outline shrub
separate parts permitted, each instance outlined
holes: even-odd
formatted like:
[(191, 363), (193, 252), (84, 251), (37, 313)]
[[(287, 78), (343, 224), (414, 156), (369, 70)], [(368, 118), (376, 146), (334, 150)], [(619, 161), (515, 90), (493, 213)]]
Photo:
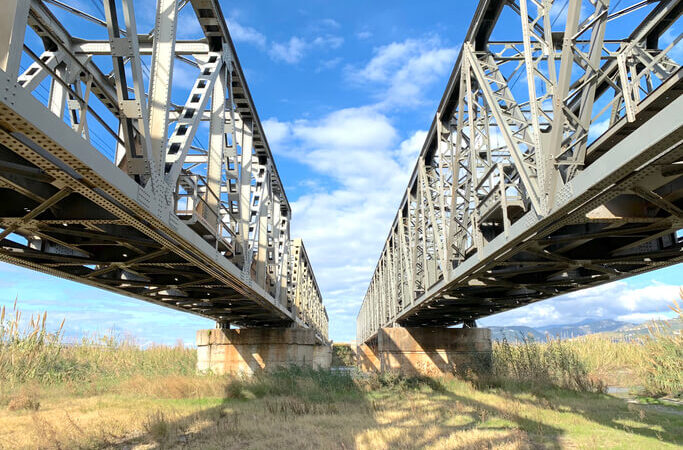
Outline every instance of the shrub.
[(353, 349), (350, 344), (335, 343), (332, 347), (332, 367), (356, 367), (356, 357), (355, 353)]

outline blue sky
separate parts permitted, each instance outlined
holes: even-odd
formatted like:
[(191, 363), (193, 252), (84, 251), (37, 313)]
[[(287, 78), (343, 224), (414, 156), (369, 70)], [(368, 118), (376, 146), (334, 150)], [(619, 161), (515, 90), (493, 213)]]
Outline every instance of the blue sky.
[[(239, 4), (222, 2), (236, 48), (293, 209), (292, 235), (303, 237), (330, 316), (330, 337), (339, 342), (355, 338), (355, 318), (418, 153), (436, 109), (477, 2), (350, 2), (294, 1), (290, 2), (260, 1)], [(56, 324), (65, 316), (67, 331), (73, 335), (114, 329), (146, 341), (172, 343), (179, 339), (192, 344), (195, 330), (214, 326), (210, 321), (107, 292), (0, 263), (0, 304), (11, 304), (18, 295), (20, 308), (30, 311), (48, 310), (51, 323)], [(481, 321), (485, 325), (570, 323), (593, 317), (640, 321), (662, 313), (676, 296), (683, 269), (681, 265), (521, 308)], [(138, 27), (145, 30), (153, 24), (153, 2), (137, 1)], [(188, 8), (181, 15), (179, 37), (194, 37), (199, 29)], [(81, 0), (78, 7), (94, 15), (102, 16), (92, 2)], [(192, 80), (192, 70), (178, 62), (178, 76)]]

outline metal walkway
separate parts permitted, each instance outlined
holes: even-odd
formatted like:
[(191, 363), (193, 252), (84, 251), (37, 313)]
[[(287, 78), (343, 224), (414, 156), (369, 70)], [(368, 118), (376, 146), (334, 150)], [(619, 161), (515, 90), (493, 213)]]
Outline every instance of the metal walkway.
[(683, 261), (683, 75), (680, 68), (683, 6), (678, 0), (616, 2), (611, 8), (608, 0), (547, 0), (483, 1), (478, 7), (370, 283), (357, 320), (358, 343), (372, 340), (381, 326), (475, 326), (476, 319), (564, 293), (596, 285)]
[[(154, 29), (139, 31), (132, 0), (104, 0), (101, 18), (86, 14), (64, 0), (3, 0), (0, 14), (0, 260), (59, 276), (216, 320), (220, 325), (313, 327), (321, 339), (327, 340), (327, 314), (302, 242), (289, 240), (291, 210), (217, 0), (158, 0)], [(195, 39), (177, 39), (178, 19), (189, 15), (198, 22), (199, 36)]]

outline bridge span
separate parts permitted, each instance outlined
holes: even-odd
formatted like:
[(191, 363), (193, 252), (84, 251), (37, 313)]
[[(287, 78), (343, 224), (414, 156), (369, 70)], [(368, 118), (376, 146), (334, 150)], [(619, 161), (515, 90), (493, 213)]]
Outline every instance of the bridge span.
[[(151, 30), (140, 30), (133, 0), (105, 0), (96, 5), (102, 14), (98, 17), (79, 10), (75, 2), (52, 0), (5, 0), (0, 7), (0, 260), (215, 320), (225, 330), (232, 324), (247, 328), (296, 327), (311, 330), (317, 343), (327, 343), (328, 318), (303, 243), (290, 237), (291, 209), (218, 1), (212, 0), (157, 0), (156, 19)], [(177, 38), (180, 18), (196, 21), (198, 34), (195, 39)]]
[(357, 341), (377, 346), (378, 335), (386, 341), (399, 331), (381, 332), (392, 327), (476, 327), (474, 320), (548, 298), (683, 261), (683, 94), (681, 0), (615, 2), (570, 0), (482, 0), (479, 4), (367, 290), (357, 321)]

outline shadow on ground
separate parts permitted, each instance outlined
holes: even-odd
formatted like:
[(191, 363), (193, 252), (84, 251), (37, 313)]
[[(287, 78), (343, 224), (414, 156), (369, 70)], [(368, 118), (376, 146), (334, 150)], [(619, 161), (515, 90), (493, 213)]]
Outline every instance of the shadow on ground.
[(506, 389), (491, 387), (475, 388), (471, 383), (455, 378), (402, 377), (396, 374), (366, 375), (345, 372), (290, 368), (258, 376), (253, 380), (235, 380), (226, 383), (224, 395), (216, 404), (189, 415), (175, 417), (165, 411), (149, 415), (143, 434), (120, 444), (124, 446), (147, 444), (154, 448), (392, 448), (558, 448), (575, 445), (594, 446), (614, 441), (614, 445), (625, 444), (633, 437), (653, 438), (661, 443), (680, 444), (680, 418), (652, 412), (604, 394), (580, 393), (558, 389), (540, 390), (522, 386)]

